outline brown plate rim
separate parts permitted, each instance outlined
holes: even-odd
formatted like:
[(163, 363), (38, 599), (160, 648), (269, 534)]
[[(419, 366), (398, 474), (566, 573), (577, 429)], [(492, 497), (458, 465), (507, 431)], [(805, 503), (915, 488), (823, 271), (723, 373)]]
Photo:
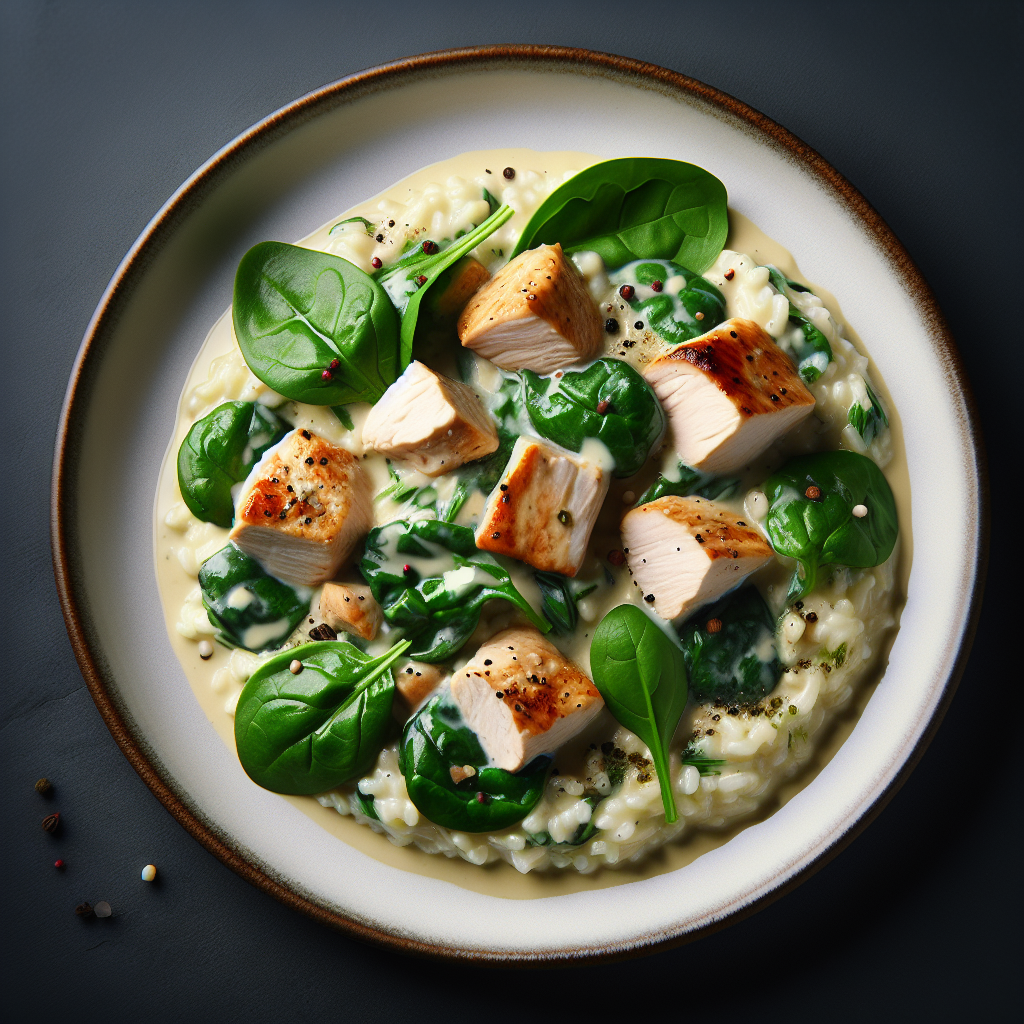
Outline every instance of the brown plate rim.
[[(987, 470), (975, 404), (957, 349), (930, 287), (898, 238), (858, 190), (811, 147), (763, 114), (726, 93), (680, 73), (623, 56), (569, 47), (530, 45), (491, 45), (436, 51), (376, 66), (317, 89), (270, 115), (226, 145), (184, 183), (147, 226), (119, 266), (92, 317), (73, 366), (60, 417), (53, 464), (50, 527), (54, 570), (59, 599), (73, 651), (97, 708), (128, 761), (164, 806), (195, 839), (236, 873), (269, 895), (318, 921), (385, 948), (441, 959), (483, 961), (498, 965), (549, 964), (618, 959), (684, 943), (750, 915), (798, 885), (844, 849), (885, 807), (920, 759), (945, 715), (963, 672), (976, 630), (987, 565), (989, 532), (989, 500)], [(573, 71), (645, 81), (660, 89), (696, 99), (742, 122), (762, 140), (787, 151), (854, 215), (892, 265), (929, 329), (929, 338), (951, 382), (964, 397), (967, 448), (973, 455), (980, 502), (974, 580), (966, 599), (969, 608), (962, 640), (941, 696), (917, 743), (886, 788), (830, 846), (783, 883), (718, 919), (688, 930), (637, 938), (625, 946), (585, 947), (531, 954), (453, 948), (420, 941), (355, 921), (288, 888), (234, 850), (186, 806), (149, 760), (142, 742), (133, 735), (106, 688), (102, 656), (89, 647), (89, 624), (77, 596), (70, 547), (76, 425), (85, 416), (90, 382), (102, 353), (102, 340), (154, 253), (210, 187), (258, 148), (336, 104), (423, 74), (486, 65), (560, 66)]]

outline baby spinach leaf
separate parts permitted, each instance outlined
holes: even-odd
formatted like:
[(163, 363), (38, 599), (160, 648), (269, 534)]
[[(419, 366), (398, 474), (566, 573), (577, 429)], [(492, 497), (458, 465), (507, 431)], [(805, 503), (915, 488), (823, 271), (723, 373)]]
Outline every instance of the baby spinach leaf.
[[(788, 318), (791, 325), (799, 329), (801, 339), (792, 346), (799, 373), (805, 382), (810, 383), (818, 379), (833, 358), (831, 347), (826, 337), (794, 303), (790, 300)], [(772, 284), (780, 294), (787, 297), (787, 287), (794, 291), (812, 294), (809, 289), (785, 277), (774, 266), (768, 266), (769, 277)]]
[(431, 241), (426, 241), (394, 264), (378, 272), (376, 277), (401, 317), (400, 344), (401, 367), (405, 368), (411, 360), (418, 318), (424, 297), (443, 273), (475, 248), (514, 215), (514, 209), (504, 204), (477, 227), (443, 248)]
[(713, 500), (731, 496), (740, 482), (734, 478), (716, 476), (704, 473), (691, 467), (680, 461), (676, 471), (678, 478), (674, 479), (660, 473), (657, 478), (636, 502), (637, 506), (653, 501), (663, 496), (670, 495), (685, 497), (695, 495)]
[(253, 247), (242, 257), (236, 274), (232, 312), (235, 335), (246, 362), (256, 376), (274, 390), (292, 400), (319, 406), (377, 401), (397, 376), (399, 332), (397, 314), (381, 286), (356, 266), (336, 256), (269, 240)]
[(359, 568), (390, 624), (403, 629), (403, 635), (413, 643), (408, 657), (427, 662), (442, 662), (461, 648), (476, 628), (483, 605), (493, 598), (513, 603), (543, 633), (551, 628), (514, 586), (508, 574), (491, 555), (476, 548), (472, 529), (434, 519), (408, 521), (399, 520), (370, 531)]
[(849, 411), (848, 421), (858, 431), (865, 443), (869, 445), (889, 424), (887, 416), (882, 405), (868, 382), (864, 379), (865, 396), (855, 400)]
[(221, 405), (194, 423), (180, 446), (177, 461), (178, 484), (182, 498), (191, 512), (199, 519), (226, 528), (232, 525), (234, 510), (231, 487), (245, 478), (267, 449), (278, 442), (290, 428), (260, 403), (232, 401)]
[(557, 634), (568, 634), (575, 630), (578, 619), (577, 602), (596, 589), (598, 583), (582, 584), (559, 573), (537, 570), (534, 574), (535, 581), (542, 595), (542, 611)]
[(230, 542), (203, 563), (198, 574), (204, 606), (212, 623), (217, 626), (231, 643), (252, 651), (261, 651), (279, 646), (308, 612), (312, 592), (304, 588), (295, 588), (267, 574), (259, 563)]
[(635, 605), (622, 604), (612, 609), (595, 630), (590, 654), (592, 677), (609, 710), (618, 722), (639, 737), (649, 748), (659, 781), (667, 823), (676, 822), (678, 814), (673, 795), (669, 764), (668, 748), (687, 701), (687, 675), (682, 651)]
[(666, 420), (660, 404), (651, 387), (638, 372), (625, 362), (611, 358), (600, 358), (583, 371), (567, 371), (560, 377), (541, 377), (529, 370), (522, 370), (522, 400), (532, 424), (539, 434), (574, 452), (581, 452), (586, 437), (596, 438), (604, 443), (615, 461), (615, 476), (631, 477), (644, 465), (651, 451), (664, 433)]
[(666, 342), (674, 345), (689, 341), (706, 333), (725, 320), (725, 299), (717, 288), (702, 277), (680, 265), (666, 260), (640, 260), (627, 264), (609, 276), (615, 286), (630, 285), (635, 291), (628, 301), (632, 310), (656, 334)]
[[(449, 691), (445, 689), (426, 704), (405, 726), (400, 752), (400, 764), (411, 800), (429, 820), (444, 827), (472, 833), (490, 832), (509, 827), (528, 815), (541, 798), (551, 759), (547, 754), (539, 756), (515, 774), (490, 765), (475, 732), (466, 725)], [(453, 782), (450, 769), (467, 765), (476, 769), (476, 774), (458, 783)]]
[[(795, 600), (814, 589), (820, 566), (832, 564), (863, 568), (881, 564), (890, 556), (898, 535), (895, 501), (884, 475), (870, 458), (851, 451), (837, 450), (799, 457), (788, 462), (765, 482), (763, 488), (771, 504), (766, 521), (769, 538), (777, 553), (797, 559), (800, 565), (790, 587), (789, 600)], [(853, 516), (853, 508), (864, 505), (868, 511), (864, 517)], [(811, 498), (806, 493), (814, 487), (821, 493)]]
[[(757, 589), (746, 585), (704, 608), (679, 628), (691, 693), (696, 700), (740, 704), (755, 703), (773, 690), (781, 677), (783, 666), (777, 655), (775, 645), (775, 620)], [(716, 633), (708, 630), (708, 623), (716, 622), (720, 625)]]
[[(261, 787), (278, 793), (307, 795), (324, 792), (366, 772), (373, 764), (390, 728), (394, 683), (390, 667), (408, 647), (408, 642), (399, 642), (386, 653), (374, 659), (345, 641), (322, 641), (283, 651), (262, 664), (246, 682), (238, 700), (234, 730), (238, 758), (249, 777)], [(301, 671), (294, 673), (290, 666), (295, 659), (301, 663)]]
[(651, 158), (626, 158), (605, 161), (587, 168), (557, 188), (543, 202), (527, 224), (510, 258), (541, 244), (560, 243), (567, 253), (589, 250), (598, 252), (607, 267), (618, 267), (637, 259), (668, 259), (701, 272), (711, 266), (724, 245), (728, 231), (727, 192), (722, 182), (703, 168), (680, 161)]

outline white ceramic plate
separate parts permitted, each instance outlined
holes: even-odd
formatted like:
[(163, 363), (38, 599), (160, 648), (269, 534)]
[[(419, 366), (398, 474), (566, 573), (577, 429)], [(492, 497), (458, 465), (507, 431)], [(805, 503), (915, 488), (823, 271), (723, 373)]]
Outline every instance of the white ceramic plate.
[[(850, 839), (878, 810), (920, 754), (952, 694), (971, 634), (984, 546), (984, 496), (966, 387), (950, 340), (925, 284), (897, 240), (856, 191), (812, 151), (770, 121), (734, 100), (672, 72), (615, 57), (549, 48), (507, 47), (434, 54), (366, 72), (305, 97), (256, 126), (212, 158), (160, 211), (124, 260), (90, 323), (69, 387), (55, 459), (53, 533), (56, 577), (71, 639), (90, 689), (118, 743), (153, 791), (205, 846), (260, 888), (322, 920), (385, 944), (442, 955), (521, 960), (607, 955), (688, 937), (778, 894)], [(457, 883), (449, 873), (404, 871), (339, 840), (292, 804), (251, 784), (201, 711), (167, 640), (152, 565), (152, 496), (183, 380), (207, 330), (229, 303), (235, 264), (249, 246), (266, 238), (293, 240), (419, 167), (470, 149), (509, 147), (681, 158), (703, 165), (727, 182), (731, 205), (792, 252), (806, 277), (830, 290), (866, 344), (902, 418), (910, 481), (914, 545), (907, 603), (887, 670), (851, 735), (814, 781), (773, 815), (684, 867), (617, 884), (532, 899), (500, 898)]]

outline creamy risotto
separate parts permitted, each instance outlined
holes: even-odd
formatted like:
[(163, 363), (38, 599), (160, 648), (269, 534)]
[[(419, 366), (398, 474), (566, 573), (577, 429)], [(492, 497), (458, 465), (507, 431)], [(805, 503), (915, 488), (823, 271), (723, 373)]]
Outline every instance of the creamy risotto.
[[(225, 716), (246, 715), (237, 737), (243, 768), (267, 789), (304, 794), (401, 844), (482, 865), (502, 858), (521, 872), (568, 869), (584, 873), (637, 861), (662, 844), (754, 816), (807, 762), (828, 723), (864, 683), (898, 620), (895, 517), (882, 473), (894, 452), (881, 392), (837, 315), (787, 267), (713, 241), (716, 197), (708, 184), (708, 230), (681, 228), (670, 252), (649, 253), (619, 220), (607, 232), (635, 247), (623, 259), (604, 235), (591, 239), (554, 200), (601, 203), (576, 182), (606, 166), (583, 154), (535, 154), (507, 168), (499, 154), (475, 153), (435, 166), (329, 222), (301, 244), (324, 260), (310, 277), (285, 247), (247, 254), (239, 269), (234, 309), (213, 328), (187, 383), (165, 472), (183, 491), (157, 503), (157, 555), (163, 600), (176, 606), (176, 633), (194, 643), (200, 683), (218, 695)], [(303, 356), (281, 357), (288, 317), (267, 328), (273, 302), (286, 295), (315, 339), (324, 334), (325, 275), (344, 260), (345, 310), (360, 288), (389, 302), (371, 337), (337, 328), (338, 356), (299, 380)], [(247, 262), (260, 257), (252, 279), (289, 278), (259, 309), (245, 291)], [(611, 170), (605, 175), (626, 193), (669, 169)], [(275, 708), (290, 701), (315, 717), (292, 737)], [(730, 210), (729, 241), (744, 238), (742, 218)], [(290, 688), (317, 679), (327, 688), (298, 697)], [(350, 696), (332, 703), (322, 696), (336, 684)], [(464, 240), (458, 261), (437, 269)]]

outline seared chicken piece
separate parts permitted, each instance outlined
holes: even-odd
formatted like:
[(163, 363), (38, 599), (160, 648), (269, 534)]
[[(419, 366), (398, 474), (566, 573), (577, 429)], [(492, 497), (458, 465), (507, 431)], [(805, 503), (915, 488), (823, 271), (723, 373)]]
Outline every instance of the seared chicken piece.
[(410, 713), (418, 708), (437, 688), (445, 677), (445, 670), (441, 666), (410, 660), (394, 668), (394, 676), (398, 692)]
[(471, 387), (443, 376), (414, 360), (373, 407), (364, 424), (362, 436), (363, 443), (388, 457), (406, 463), (429, 477), (437, 476), (496, 451), (499, 442), (496, 427), (477, 394)]
[(332, 578), (372, 524), (372, 501), (368, 482), (355, 456), (305, 429), (295, 429), (265, 453), (246, 479), (236, 503), (235, 523), (228, 538), (262, 565), (267, 572), (292, 585), (314, 586)]
[(603, 326), (597, 307), (575, 265), (563, 255), (560, 244), (524, 251), (503, 268), (471, 299), (459, 319), (458, 332), (461, 343), (504, 369), (526, 368), (543, 374), (595, 357), (601, 347)]
[(588, 541), (610, 483), (608, 472), (591, 460), (543, 441), (521, 436), (517, 441), (499, 484), (488, 497), (475, 537), (477, 548), (513, 557), (539, 569), (575, 576), (584, 560)]
[(731, 512), (704, 498), (666, 496), (633, 509), (624, 516), (621, 525), (623, 547), (634, 582), (641, 588), (645, 599), (664, 619), (673, 619), (719, 597), (772, 559), (774, 551), (761, 534)]
[(467, 724), (475, 731), (491, 762), (509, 772), (517, 772), (539, 754), (552, 752), (589, 724), (602, 708), (604, 701), (588, 676), (566, 658), (534, 628), (510, 628), (499, 633), (477, 651), (472, 661), (452, 677), (451, 692)]
[(749, 320), (731, 319), (699, 338), (679, 345), (652, 361), (641, 371), (653, 388), (668, 417), (670, 436), (679, 457), (690, 466), (707, 473), (729, 473), (739, 470), (811, 412), (815, 402), (790, 359), (761, 327)]
[(367, 586), (329, 582), (324, 585), (319, 602), (320, 616), (326, 624), (336, 631), (343, 631), (370, 641), (375, 638), (383, 620), (383, 611)]

